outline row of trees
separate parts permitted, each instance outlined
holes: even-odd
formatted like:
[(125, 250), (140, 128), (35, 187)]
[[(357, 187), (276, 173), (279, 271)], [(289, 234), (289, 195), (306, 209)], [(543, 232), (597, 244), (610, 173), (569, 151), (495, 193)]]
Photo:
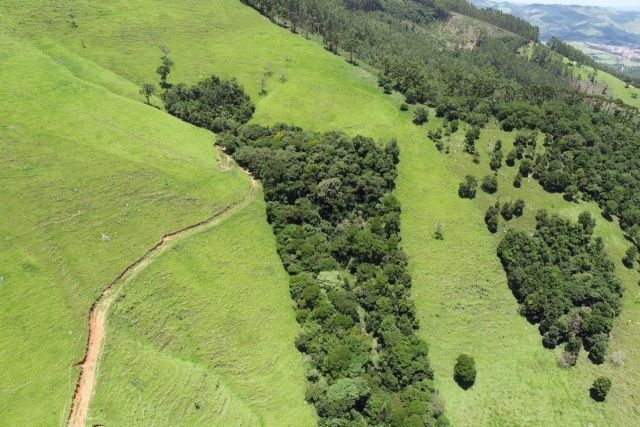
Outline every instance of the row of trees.
[(283, 125), (267, 128), (256, 125), (246, 125), (221, 137), (220, 142), (242, 167), (248, 168), (263, 183), (269, 221), (276, 235), (278, 252), (290, 276), (290, 291), (296, 307), (296, 316), (302, 330), (296, 341), (297, 347), (309, 360), (307, 400), (315, 406), (322, 426), (353, 425), (448, 425), (434, 395), (433, 373), (429, 365), (427, 344), (416, 335), (418, 324), (410, 296), (411, 280), (407, 270), (407, 259), (400, 242), (400, 205), (391, 192), (394, 186), (398, 156), (398, 144), (394, 141), (381, 148), (371, 139), (357, 136), (353, 138), (334, 132), (318, 134)]

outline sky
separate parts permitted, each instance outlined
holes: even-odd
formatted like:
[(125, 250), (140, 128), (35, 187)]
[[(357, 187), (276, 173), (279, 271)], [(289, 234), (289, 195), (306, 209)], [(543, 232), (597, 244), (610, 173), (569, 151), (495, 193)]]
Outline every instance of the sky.
[(567, 4), (571, 5), (576, 4), (608, 7), (627, 8), (640, 9), (640, 2), (637, 0), (510, 0), (516, 3), (523, 3), (532, 4), (536, 3), (541, 4)]

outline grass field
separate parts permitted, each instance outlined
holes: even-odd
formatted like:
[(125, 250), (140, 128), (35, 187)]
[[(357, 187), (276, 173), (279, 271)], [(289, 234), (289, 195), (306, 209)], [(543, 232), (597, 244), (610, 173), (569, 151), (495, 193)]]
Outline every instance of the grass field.
[[(402, 145), (397, 194), (403, 205), (403, 238), (414, 280), (414, 297), (439, 387), (453, 425), (633, 425), (638, 416), (638, 355), (632, 344), (640, 319), (637, 307), (637, 277), (625, 271), (625, 311), (614, 329), (613, 346), (623, 348), (628, 359), (623, 368), (597, 367), (584, 360), (574, 370), (564, 371), (556, 366), (556, 354), (541, 347), (539, 332), (518, 315), (516, 303), (495, 253), (497, 239), (486, 230), (482, 217), (489, 199), (461, 200), (457, 196), (457, 186), (462, 174), (475, 169), (470, 160), (461, 155), (438, 153), (426, 137), (426, 127), (413, 126), (410, 112), (399, 112), (399, 96), (385, 96), (375, 85), (376, 77), (328, 53), (312, 42), (277, 27), (234, 0), (217, 0), (214, 4), (117, 1), (82, 7), (69, 1), (59, 8), (43, 2), (31, 2), (28, 7), (7, 4), (2, 13), (10, 14), (19, 32), (62, 62), (78, 57), (112, 71), (130, 82), (154, 81), (160, 42), (170, 46), (176, 67), (170, 81), (194, 81), (212, 72), (226, 77), (236, 76), (257, 102), (255, 121), (262, 123), (285, 121), (316, 130), (340, 128), (351, 134), (360, 133), (384, 140), (397, 135)], [(238, 360), (237, 356), (222, 355), (221, 367), (212, 370), (200, 361), (207, 347), (193, 349), (193, 341), (185, 342), (179, 328), (187, 326), (179, 318), (167, 318), (174, 307), (202, 312), (209, 310), (195, 296), (208, 294), (195, 279), (219, 268), (198, 256), (199, 250), (213, 253), (222, 249), (190, 242), (179, 253), (166, 253), (155, 265), (130, 283), (132, 285), (109, 324), (117, 331), (111, 341), (108, 334), (104, 369), (99, 371), (99, 389), (92, 409), (93, 420), (117, 421), (121, 415), (115, 407), (128, 396), (144, 392), (145, 400), (127, 400), (129, 411), (138, 415), (158, 411), (157, 423), (181, 415), (197, 417), (189, 406), (195, 402), (173, 399), (163, 387), (164, 379), (156, 381), (152, 367), (174, 369), (165, 379), (193, 379), (176, 386), (182, 393), (200, 383), (201, 401), (212, 402), (219, 395), (230, 396), (229, 414), (241, 413), (249, 423), (265, 414), (260, 397), (243, 398), (246, 388), (230, 385), (242, 364), (226, 368), (227, 359)], [(462, 350), (477, 358), (478, 384), (465, 393), (452, 380), (453, 363)], [(534, 182), (520, 190), (530, 206), (555, 206), (573, 216), (582, 209), (545, 193)], [(589, 399), (588, 388), (596, 374), (607, 372), (614, 378), (614, 388), (606, 404), (597, 404)], [(626, 248), (618, 226), (599, 221), (598, 231), (607, 237), (607, 247), (615, 256)], [(84, 67), (73, 68), (79, 74), (124, 96), (139, 98), (130, 86), (105, 82), (102, 75), (89, 74)], [(259, 98), (258, 81), (265, 65), (270, 64), (275, 76), (268, 81), (268, 95)], [(445, 241), (437, 241), (431, 237), (437, 222), (445, 225)], [(192, 330), (197, 342), (217, 336), (214, 331)], [(72, 3), (77, 29), (69, 26), (66, 16)], [(162, 278), (162, 293), (143, 284)], [(177, 300), (176, 293), (185, 285), (189, 299)], [(225, 321), (215, 317), (206, 317), (212, 328)], [(527, 227), (531, 222), (531, 212), (519, 221)], [(289, 78), (282, 84), (277, 77), (282, 69)], [(229, 299), (225, 309), (241, 309)], [(490, 131), (483, 134), (484, 144), (492, 138)], [(216, 383), (225, 388), (217, 392), (211, 388)], [(211, 234), (232, 232), (222, 227)], [(238, 245), (247, 237), (234, 235)], [(233, 279), (220, 285), (227, 291)], [(207, 411), (218, 411), (220, 406), (207, 406)], [(181, 268), (180, 256), (191, 269)], [(293, 388), (294, 380), (280, 386)], [(480, 167), (487, 168), (486, 156)]]
[(90, 416), (90, 424), (115, 425), (175, 425), (176, 419), (185, 425), (258, 425), (303, 426), (315, 424), (313, 410), (304, 401), (302, 390), (306, 381), (301, 357), (292, 345), (297, 330), (287, 286), (287, 276), (274, 249), (272, 233), (265, 219), (262, 193), (252, 196), (250, 206), (223, 219), (220, 224), (168, 249), (139, 274), (126, 283), (112, 312), (107, 329), (109, 334)]

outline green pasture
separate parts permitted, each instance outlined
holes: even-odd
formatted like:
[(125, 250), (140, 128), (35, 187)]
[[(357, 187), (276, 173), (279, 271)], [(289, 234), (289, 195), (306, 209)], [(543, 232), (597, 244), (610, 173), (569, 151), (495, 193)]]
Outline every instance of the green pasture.
[[(90, 4), (4, 1), (0, 14), (9, 18), (16, 34), (27, 38), (54, 62), (65, 68), (110, 97), (125, 96), (132, 107), (118, 113), (131, 120), (131, 109), (162, 115), (143, 105), (134, 85), (157, 80), (154, 70), (159, 60), (159, 42), (170, 47), (176, 66), (168, 80), (191, 83), (211, 73), (238, 78), (258, 105), (254, 121), (265, 124), (285, 121), (313, 130), (340, 129), (350, 134), (359, 133), (385, 141), (397, 136), (401, 149), (397, 195), (402, 203), (402, 238), (408, 254), (422, 336), (428, 340), (436, 381), (453, 425), (633, 425), (640, 415), (639, 352), (632, 344), (639, 327), (637, 273), (620, 270), (627, 289), (624, 311), (614, 329), (612, 347), (626, 353), (624, 366), (594, 365), (582, 358), (575, 369), (566, 371), (556, 366), (557, 354), (542, 347), (538, 330), (520, 317), (495, 251), (499, 236), (490, 235), (483, 222), (484, 211), (493, 198), (481, 196), (474, 201), (458, 199), (457, 186), (464, 173), (483, 175), (489, 170), (486, 149), (498, 135), (509, 145), (514, 135), (485, 130), (478, 145), (483, 153), (479, 167), (453, 145), (451, 155), (440, 154), (426, 137), (427, 129), (440, 125), (433, 117), (426, 127), (411, 124), (411, 112), (399, 112), (400, 96), (385, 96), (375, 85), (375, 76), (322, 49), (318, 44), (278, 27), (236, 0), (217, 0), (212, 3), (185, 2), (117, 1)], [(131, 282), (109, 319), (103, 365), (99, 366), (98, 389), (91, 410), (92, 421), (119, 423), (125, 413), (151, 417), (158, 426), (177, 416), (205, 424), (218, 412), (250, 424), (257, 420), (276, 425), (292, 419), (313, 420), (299, 398), (286, 400), (297, 405), (273, 413), (264, 409), (282, 400), (279, 393), (294, 390), (298, 397), (304, 381), (297, 361), (290, 376), (274, 368), (274, 375), (261, 368), (274, 356), (255, 346), (272, 343), (289, 352), (284, 360), (296, 361), (293, 339), (295, 328), (272, 238), (266, 239), (263, 209), (257, 206), (249, 218), (262, 224), (262, 231), (243, 214), (166, 252)], [(583, 207), (598, 212), (592, 204), (573, 205), (545, 192), (533, 181), (518, 190), (510, 188), (513, 170), (502, 168), (500, 197), (521, 197), (527, 201), (527, 215), (509, 225), (531, 228), (534, 208), (547, 206), (568, 215), (577, 215)], [(463, 351), (476, 358), (478, 375), (475, 387), (464, 392), (451, 379), (456, 356)], [(242, 316), (256, 316), (261, 308), (280, 318), (282, 335), (274, 335), (272, 322), (260, 322), (264, 332), (255, 336), (256, 318), (246, 325), (246, 335), (235, 336), (227, 326)], [(599, 219), (597, 227), (613, 257), (618, 261), (627, 245), (616, 225)], [(614, 386), (606, 403), (594, 403), (587, 391), (595, 376), (605, 373), (613, 378)], [(258, 82), (266, 66), (274, 72), (267, 82), (267, 96), (258, 96)], [(263, 291), (261, 285), (275, 292), (259, 304), (241, 296)], [(239, 178), (219, 191), (232, 193), (247, 184)], [(445, 240), (439, 242), (431, 237), (438, 222), (444, 225)], [(201, 136), (203, 146), (211, 143), (210, 134), (174, 124)], [(230, 347), (218, 355), (212, 342), (219, 337)], [(14, 401), (21, 411), (33, 410), (23, 400)], [(214, 170), (201, 167), (199, 171), (223, 180)], [(77, 27), (69, 25), (68, 10), (73, 10)], [(212, 164), (204, 149), (198, 161)], [(62, 393), (56, 408), (61, 413), (65, 401)], [(43, 317), (54, 318), (61, 309), (53, 310)], [(265, 390), (273, 390), (274, 397), (264, 398)], [(252, 261), (261, 267), (251, 274)], [(255, 369), (256, 377), (242, 377)], [(155, 159), (148, 158), (149, 167), (155, 167)], [(247, 294), (231, 292), (237, 286)], [(35, 362), (21, 361), (26, 368)], [(176, 122), (166, 117), (161, 123)]]

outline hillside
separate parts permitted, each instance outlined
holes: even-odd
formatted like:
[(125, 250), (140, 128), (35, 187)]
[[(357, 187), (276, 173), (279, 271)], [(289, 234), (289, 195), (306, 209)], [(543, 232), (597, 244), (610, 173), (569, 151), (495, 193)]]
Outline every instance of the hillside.
[(629, 76), (638, 77), (640, 64), (640, 11), (615, 9), (606, 7), (551, 4), (527, 4), (486, 0), (472, 0), (473, 4), (479, 7), (495, 9), (518, 16), (539, 27), (542, 40), (546, 41), (554, 37), (558, 37), (583, 51), (595, 60)]
[[(378, 76), (324, 49), (315, 37), (310, 40), (275, 25), (254, 10), (234, 0), (205, 3), (112, 2), (96, 4), (33, 2), (4, 2), (0, 8), (3, 23), (0, 56), (8, 61), (10, 91), (0, 109), (8, 125), (0, 127), (3, 155), (12, 189), (2, 195), (4, 233), (15, 244), (0, 255), (11, 270), (3, 273), (3, 323), (13, 325), (1, 334), (7, 345), (0, 358), (9, 367), (1, 378), (11, 392), (0, 394), (0, 408), (9, 424), (64, 424), (77, 372), (73, 365), (83, 354), (87, 311), (104, 286), (166, 233), (200, 221), (228, 207), (241, 205), (214, 225), (171, 245), (121, 285), (121, 293), (107, 317), (107, 332), (90, 411), (90, 423), (175, 425), (176, 418), (193, 425), (312, 425), (317, 420), (310, 405), (304, 403), (305, 366), (294, 345), (297, 328), (284, 272), (267, 222), (261, 189), (242, 205), (252, 183), (235, 167), (214, 155), (212, 133), (185, 124), (157, 109), (144, 105), (137, 86), (156, 79), (160, 42), (170, 47), (176, 65), (169, 81), (193, 83), (212, 73), (239, 80), (257, 106), (253, 122), (268, 125), (284, 121), (314, 131), (339, 130), (380, 140), (399, 139), (400, 157), (395, 193), (402, 205), (401, 234), (413, 282), (412, 296), (435, 375), (435, 384), (452, 425), (632, 425), (640, 413), (636, 396), (640, 392), (639, 353), (635, 344), (638, 321), (637, 272), (622, 267), (621, 259), (629, 243), (616, 223), (603, 220), (596, 202), (571, 202), (544, 191), (534, 179), (525, 178), (520, 190), (510, 186), (516, 171), (505, 167), (498, 174), (500, 191), (494, 196), (482, 194), (473, 201), (458, 198), (457, 187), (465, 174), (487, 175), (489, 152), (498, 137), (511, 150), (515, 136), (489, 115), (478, 142), (479, 165), (463, 149), (468, 123), (445, 139), (450, 155), (438, 151), (426, 133), (448, 124), (429, 107), (430, 119), (424, 127), (411, 123), (416, 106), (400, 111), (405, 99), (397, 90), (387, 96), (378, 85)], [(602, 238), (627, 291), (611, 339), (611, 349), (624, 352), (624, 364), (592, 365), (584, 356), (572, 370), (557, 367), (559, 351), (542, 348), (538, 329), (520, 316), (495, 250), (505, 228), (531, 229), (538, 208), (546, 208), (573, 219), (585, 208), (597, 219), (596, 234)], [(524, 198), (527, 213), (493, 235), (482, 221), (486, 209), (497, 198)], [(454, 361), (461, 352), (473, 353), (478, 367), (478, 382), (466, 392), (452, 378)], [(615, 385), (605, 403), (593, 402), (587, 390), (596, 375), (610, 375)], [(266, 94), (258, 94), (266, 66), (275, 72), (266, 82)], [(432, 238), (438, 224), (444, 225), (444, 241)], [(433, 72), (434, 89), (446, 94), (437, 75)], [(449, 63), (428, 70), (450, 69)], [(48, 283), (69, 284), (63, 290)], [(32, 342), (43, 344), (34, 352)]]

